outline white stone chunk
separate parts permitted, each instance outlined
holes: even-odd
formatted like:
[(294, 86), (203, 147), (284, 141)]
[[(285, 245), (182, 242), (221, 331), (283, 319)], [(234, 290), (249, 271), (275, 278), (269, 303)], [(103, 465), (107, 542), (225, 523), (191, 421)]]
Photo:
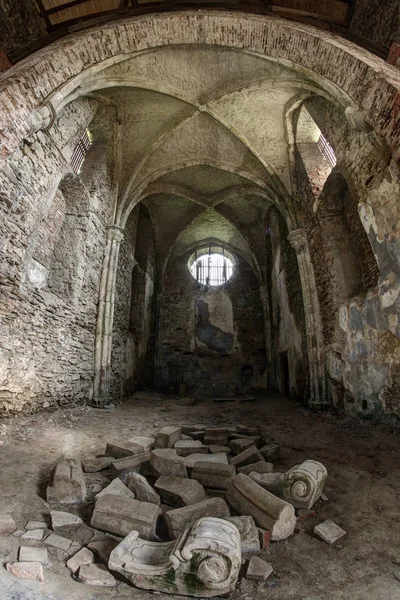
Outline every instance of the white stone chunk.
[(70, 548), (71, 544), (71, 540), (68, 539), (57, 535), (55, 534), (50, 534), (44, 541), (45, 544), (59, 549), (65, 551), (66, 551)]
[(3, 514), (1, 515), (0, 516), (0, 534), (9, 534), (14, 532), (17, 530), (17, 526), (14, 520), (10, 515)]
[(337, 525), (331, 520), (326, 520), (326, 521), (318, 525), (314, 528), (314, 533), (320, 537), (329, 544), (332, 544), (345, 535), (346, 535), (346, 531)]
[(42, 521), (35, 521), (31, 520), (26, 524), (25, 529), (26, 531), (38, 529), (46, 529), (47, 527), (47, 523)]
[(21, 537), (23, 539), (28, 539), (37, 541), (41, 541), (44, 537), (45, 529), (37, 529), (33, 530), (30, 530), (24, 533)]
[(116, 581), (112, 574), (108, 570), (105, 566), (97, 564), (89, 564), (80, 567), (78, 576), (81, 581), (86, 584), (90, 585), (106, 587), (113, 587), (116, 585)]
[(54, 531), (59, 528), (66, 527), (70, 527), (82, 525), (83, 523), (82, 519), (79, 517), (70, 513), (62, 511), (51, 511), (50, 513), (52, 525)]
[(73, 556), (66, 563), (69, 570), (74, 574), (84, 565), (90, 564), (94, 562), (94, 555), (92, 551), (87, 548), (82, 548)]
[(96, 500), (106, 495), (115, 495), (128, 498), (134, 499), (135, 495), (119, 478), (115, 478), (108, 486), (101, 491), (95, 496)]
[(249, 580), (260, 581), (265, 581), (273, 572), (273, 567), (268, 563), (256, 556), (254, 556), (250, 559), (246, 574), (246, 578)]
[(46, 548), (35, 547), (25, 546), (21, 546), (19, 549), (19, 555), (18, 557), (20, 562), (35, 562), (40, 563), (43, 565), (48, 565), (48, 552)]

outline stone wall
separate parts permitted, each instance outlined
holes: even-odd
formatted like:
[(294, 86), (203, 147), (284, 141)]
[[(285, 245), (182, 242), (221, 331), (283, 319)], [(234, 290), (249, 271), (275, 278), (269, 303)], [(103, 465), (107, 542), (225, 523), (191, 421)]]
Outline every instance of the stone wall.
[(266, 376), (265, 372), (266, 358), (262, 303), (260, 298), (258, 281), (252, 269), (243, 258), (235, 255), (236, 264), (232, 278), (221, 288), (199, 286), (190, 273), (188, 267), (190, 252), (170, 262), (165, 279), (163, 297), (162, 348), (163, 382), (168, 385), (169, 375), (173, 378), (174, 368), (182, 373), (182, 379), (188, 388), (188, 392), (209, 395), (218, 395), (244, 392), (253, 387), (266, 387)]
[(400, 6), (398, 0), (386, 0), (383, 2), (380, 0), (357, 0), (355, 6), (354, 12), (350, 28), (351, 31), (378, 44), (388, 47), (394, 42), (400, 42)]
[(0, 50), (3, 50), (7, 54), (17, 50), (35, 41), (46, 34), (46, 31), (44, 23), (38, 12), (36, 4), (34, 0), (0, 0)]

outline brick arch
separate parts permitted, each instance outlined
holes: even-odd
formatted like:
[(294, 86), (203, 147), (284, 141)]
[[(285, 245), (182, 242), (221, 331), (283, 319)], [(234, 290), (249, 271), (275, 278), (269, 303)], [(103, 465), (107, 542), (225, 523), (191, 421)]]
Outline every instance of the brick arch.
[(134, 17), (85, 30), (62, 39), (40, 51), (23, 61), (0, 78), (0, 104), (5, 107), (0, 116), (0, 158), (5, 159), (32, 130), (32, 112), (43, 104), (50, 95), (88, 68), (93, 69), (105, 60), (110, 64), (129, 56), (157, 47), (181, 44), (214, 45), (237, 49), (284, 62), (319, 78), (347, 94), (358, 107), (365, 112), (367, 121), (386, 141), (396, 158), (400, 158), (400, 80), (396, 68), (386, 65), (383, 61), (341, 38), (309, 26), (272, 17), (209, 10), (201, 12), (192, 11)]

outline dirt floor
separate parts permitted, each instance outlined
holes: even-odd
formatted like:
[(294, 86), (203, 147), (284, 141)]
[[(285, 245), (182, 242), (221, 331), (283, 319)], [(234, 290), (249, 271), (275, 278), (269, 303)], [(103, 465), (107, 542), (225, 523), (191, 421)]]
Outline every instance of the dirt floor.
[[(51, 466), (61, 454), (83, 458), (104, 453), (106, 440), (128, 438), (134, 435), (151, 435), (161, 426), (169, 424), (204, 424), (210, 426), (244, 424), (260, 424), (266, 434), (282, 446), (282, 457), (275, 470), (282, 471), (308, 458), (323, 461), (328, 471), (328, 480), (324, 490), (329, 501), (316, 504), (317, 516), (299, 522), (295, 535), (285, 541), (272, 543), (269, 551), (263, 551), (260, 555), (273, 565), (274, 574), (267, 583), (255, 583), (240, 579), (232, 600), (400, 600), (400, 430), (332, 415), (310, 413), (292, 401), (278, 395), (258, 398), (253, 403), (201, 401), (193, 406), (181, 406), (176, 399), (155, 397), (151, 399), (141, 396), (108, 412), (86, 407), (42, 413), (34, 416), (0, 420), (1, 485), (0, 490), (1, 512), (11, 514), (21, 529), (29, 519), (48, 519), (49, 508), (44, 499), (45, 484)], [(51, 566), (45, 570), (46, 582), (40, 583), (21, 579), (17, 581), (2, 568), (0, 576), (0, 600), (106, 600), (151, 599), (153, 594), (136, 589), (120, 581), (115, 589), (90, 588), (73, 580), (65, 565), (65, 555), (60, 551), (51, 552)], [(314, 525), (330, 518), (347, 531), (347, 535), (331, 547), (313, 535)], [(0, 537), (0, 555), (3, 563), (16, 559), (20, 540), (12, 535)], [(91, 474), (90, 485), (104, 482), (104, 473)], [(160, 599), (173, 598), (159, 593)]]

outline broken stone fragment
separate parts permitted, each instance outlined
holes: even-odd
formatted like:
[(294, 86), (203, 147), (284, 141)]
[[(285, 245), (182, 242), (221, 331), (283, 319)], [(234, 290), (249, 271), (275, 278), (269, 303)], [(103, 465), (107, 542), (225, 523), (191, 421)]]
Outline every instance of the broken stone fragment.
[(252, 472), (263, 474), (268, 473), (273, 473), (273, 464), (269, 462), (263, 460), (255, 463), (252, 463), (243, 467), (240, 467), (237, 469), (238, 473), (243, 473), (248, 475)]
[(187, 473), (185, 463), (186, 458), (178, 456), (176, 450), (167, 448), (169, 449), (156, 449), (151, 452), (150, 457), (150, 463), (155, 477), (166, 476), (187, 477)]
[(249, 475), (250, 478), (263, 488), (277, 495), (282, 496), (281, 483), (281, 479), (284, 473), (262, 473), (262, 474), (252, 471)]
[(149, 502), (157, 505), (161, 505), (161, 499), (159, 495), (151, 486), (147, 481), (145, 477), (137, 473), (133, 473), (128, 475), (126, 484), (129, 489), (133, 492), (137, 500), (144, 502)]
[(5, 514), (1, 515), (0, 516), (0, 534), (3, 535), (10, 534), (16, 531), (17, 530), (17, 526), (13, 518), (9, 515), (3, 515)]
[(48, 553), (46, 548), (42, 548), (26, 546), (21, 546), (19, 549), (19, 553), (18, 557), (20, 562), (35, 562), (39, 563), (43, 565), (48, 565)]
[(25, 525), (25, 529), (26, 531), (38, 529), (46, 529), (47, 527), (47, 523), (43, 521), (35, 521), (31, 520)]
[(228, 517), (225, 519), (234, 524), (237, 528), (240, 534), (241, 540), (241, 549), (242, 555), (252, 555), (260, 553), (260, 545), (259, 532), (255, 524), (253, 517), (249, 516), (238, 516), (236, 517)]
[(109, 494), (134, 499), (135, 495), (119, 478), (115, 478), (112, 482), (95, 496), (96, 501), (97, 500), (102, 497)]
[(66, 527), (74, 527), (82, 525), (83, 523), (82, 519), (79, 517), (70, 513), (62, 511), (50, 511), (51, 520), (52, 528), (55, 532), (58, 529)]
[(156, 480), (155, 486), (161, 497), (164, 502), (174, 507), (181, 507), (195, 504), (205, 499), (205, 491), (203, 487), (199, 482), (191, 479), (175, 477), (163, 476)]
[(232, 453), (236, 455), (240, 453), (254, 445), (254, 440), (251, 438), (237, 438), (239, 439), (234, 439), (229, 442), (229, 446), (232, 451)]
[(174, 444), (174, 448), (179, 456), (185, 457), (191, 454), (195, 453), (208, 454), (209, 450), (208, 446), (203, 445), (200, 441), (189, 439), (191, 440), (180, 440)]
[(164, 517), (166, 522), (168, 532), (172, 539), (177, 538), (186, 528), (190, 527), (199, 519), (206, 517), (226, 518), (231, 515), (227, 504), (222, 498), (212, 498), (196, 504), (172, 510), (166, 513)]
[(70, 547), (71, 545), (71, 540), (61, 536), (51, 533), (44, 541), (44, 543), (49, 546), (59, 549), (66, 552)]
[(93, 552), (104, 564), (108, 565), (109, 558), (111, 553), (118, 544), (115, 540), (110, 539), (108, 540), (103, 540), (91, 542), (88, 544), (87, 548)]
[(226, 490), (236, 474), (235, 466), (217, 462), (218, 463), (198, 461), (194, 466), (191, 473), (191, 478), (196, 480), (206, 488), (210, 488), (220, 490)]
[(92, 551), (87, 548), (82, 548), (73, 556), (68, 560), (66, 564), (69, 570), (75, 575), (80, 568), (80, 567), (84, 565), (90, 564), (94, 562), (94, 555)]
[(250, 559), (246, 574), (246, 579), (250, 580), (259, 581), (265, 581), (273, 572), (273, 567), (257, 556), (254, 556)]
[(230, 446), (226, 446), (215, 444), (213, 444), (208, 446), (210, 453), (215, 454), (223, 453), (227, 454), (231, 454), (232, 450), (228, 447)]
[(144, 447), (144, 452), (150, 452), (154, 447), (155, 439), (154, 437), (140, 436), (135, 436), (131, 438), (129, 438), (128, 442), (135, 443), (140, 445)]
[(271, 540), (277, 541), (288, 537), (293, 534), (296, 523), (296, 518), (293, 506), (264, 489), (256, 483), (249, 476), (242, 474), (238, 474), (234, 479), (228, 489), (226, 497), (228, 502), (239, 514), (246, 515), (251, 515), (258, 526), (271, 531)]
[(182, 428), (173, 426), (164, 426), (157, 434), (155, 439), (154, 448), (172, 448), (177, 441), (181, 440), (182, 432)]
[(190, 437), (194, 440), (200, 441), (203, 442), (204, 440), (204, 431), (202, 430), (195, 430), (190, 433)]
[(263, 447), (260, 451), (262, 455), (266, 461), (274, 462), (278, 460), (279, 460), (281, 453), (280, 446), (276, 444), (271, 444), (273, 445), (267, 445)]
[(101, 471), (107, 469), (115, 459), (109, 455), (105, 457), (87, 459), (83, 460), (82, 463), (83, 471), (86, 473), (92, 473)]
[(105, 453), (107, 457), (111, 457), (115, 459), (121, 459), (140, 454), (144, 454), (144, 449), (143, 445), (138, 443), (129, 441), (123, 442), (116, 441), (107, 443)]
[(86, 584), (90, 585), (106, 587), (113, 587), (116, 585), (116, 581), (112, 574), (108, 570), (104, 565), (94, 564), (87, 564), (80, 567), (78, 575), (79, 580)]
[(206, 428), (204, 431), (204, 439), (203, 443), (208, 446), (209, 445), (215, 444), (219, 445), (228, 446), (228, 433), (229, 433), (227, 428)]
[(20, 539), (28, 539), (36, 541), (40, 541), (44, 538), (45, 529), (36, 529), (34, 530), (29, 530), (22, 535)]
[(121, 459), (115, 460), (110, 466), (110, 470), (113, 477), (118, 477), (125, 483), (129, 474), (134, 473), (139, 473), (144, 475), (146, 470), (149, 470), (149, 465), (150, 453), (146, 452), (136, 455)]
[(258, 462), (263, 460), (263, 456), (261, 455), (259, 450), (253, 445), (248, 448), (236, 456), (231, 459), (230, 463), (238, 468), (245, 466), (252, 463)]
[(271, 538), (271, 532), (261, 528), (258, 528), (259, 537), (261, 550), (268, 550), (270, 546)]
[(38, 581), (44, 581), (43, 566), (38, 562), (16, 562), (12, 563), (6, 563), (6, 569), (15, 576)]
[(90, 524), (93, 528), (108, 532), (120, 536), (124, 536), (134, 529), (137, 530), (142, 537), (150, 540), (154, 538), (158, 516), (161, 514), (160, 508), (154, 504), (114, 495), (105, 495), (97, 500)]
[(238, 440), (245, 440), (252, 441), (252, 445), (254, 445), (257, 447), (261, 447), (263, 443), (263, 439), (262, 436), (244, 436), (243, 434), (233, 433), (228, 436), (230, 437), (229, 438), (230, 442)]
[(317, 461), (311, 460), (307, 460), (302, 463), (294, 467), (282, 475), (281, 480), (281, 486), (284, 499), (292, 504), (296, 508), (301, 508), (310, 509), (318, 499), (321, 494), (327, 478), (327, 471), (323, 464)]
[(214, 463), (224, 464), (228, 464), (227, 455), (223, 453), (213, 454), (199, 454), (195, 453), (185, 457), (184, 461), (187, 469), (193, 469), (193, 468), (197, 462), (206, 462), (216, 464)]
[(260, 436), (260, 430), (261, 430), (259, 426), (250, 426), (239, 424), (237, 424), (235, 430), (244, 436)]
[(47, 488), (47, 500), (50, 503), (65, 504), (81, 504), (86, 498), (86, 488), (85, 481), (80, 461), (73, 459), (63, 457), (57, 463), (52, 474), (50, 482)]
[(331, 520), (326, 520), (326, 521), (316, 526), (313, 531), (317, 535), (324, 540), (327, 544), (332, 544), (345, 535), (346, 535), (346, 531), (337, 525)]

